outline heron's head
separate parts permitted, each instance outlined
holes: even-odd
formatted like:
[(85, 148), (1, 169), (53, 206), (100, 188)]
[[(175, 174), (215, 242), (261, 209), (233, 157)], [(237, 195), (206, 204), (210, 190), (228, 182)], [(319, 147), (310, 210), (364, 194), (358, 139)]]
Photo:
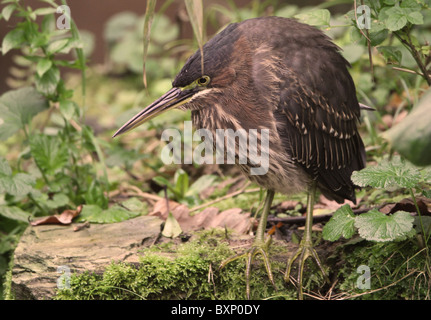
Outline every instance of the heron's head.
[(241, 58), (241, 50), (235, 49), (240, 33), (237, 29), (238, 24), (231, 24), (205, 44), (203, 48), (204, 58), (202, 61), (200, 49), (191, 56), (172, 83), (172, 88), (158, 99), (145, 108), (128, 121), (115, 133), (113, 137), (122, 134), (139, 126), (148, 120), (168, 110), (175, 108), (189, 109), (196, 110), (201, 108), (210, 107), (219, 94), (225, 94), (230, 91), (225, 89), (230, 88), (235, 81), (238, 65), (235, 61)]

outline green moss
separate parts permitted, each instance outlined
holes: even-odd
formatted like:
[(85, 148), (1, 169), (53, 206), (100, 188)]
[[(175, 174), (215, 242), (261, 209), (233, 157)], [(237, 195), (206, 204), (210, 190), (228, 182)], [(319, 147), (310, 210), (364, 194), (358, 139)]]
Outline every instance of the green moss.
[[(131, 264), (112, 262), (102, 274), (81, 273), (73, 275), (70, 281), (70, 288), (57, 291), (56, 299), (129, 299), (188, 299), (193, 300), (216, 299), (245, 299), (245, 259), (235, 260), (219, 271), (220, 262), (236, 253), (230, 248), (224, 229), (213, 229), (198, 233), (185, 243), (170, 241), (143, 250), (139, 263)], [(316, 247), (328, 273), (332, 281), (337, 280), (334, 286), (325, 284), (322, 275), (311, 259), (307, 260), (304, 275), (304, 292), (323, 298), (329, 289), (333, 298), (368, 299), (420, 299), (429, 298), (431, 284), (426, 269), (428, 264), (425, 250), (419, 253), (419, 249), (412, 239), (401, 242), (378, 243), (356, 240), (341, 244), (325, 242)], [(253, 264), (250, 280), (252, 299), (296, 299), (296, 288), (290, 283), (286, 284), (283, 278), (286, 266), (287, 258), (296, 248), (287, 248), (285, 244), (275, 241), (270, 248), (270, 258), (277, 291), (270, 283), (260, 256), (257, 256)], [(357, 283), (360, 274), (356, 269), (362, 265), (369, 267), (371, 277), (370, 288), (366, 290), (359, 289)], [(246, 250), (250, 245), (248, 240), (235, 239), (235, 247), (244, 248), (237, 251)], [(296, 277), (296, 265), (291, 275)], [(332, 255), (326, 258), (327, 253)]]
[[(236, 253), (229, 248), (223, 229), (200, 232), (197, 238), (186, 243), (178, 244), (171, 243), (159, 245), (143, 251), (139, 264), (135, 265), (118, 262), (112, 262), (102, 274), (92, 274), (88, 273), (74, 274), (70, 281), (70, 288), (59, 290), (55, 299), (245, 299), (245, 267), (244, 258), (232, 262), (223, 269), (219, 270), (220, 262)], [(272, 260), (272, 265), (278, 292), (273, 288), (269, 281), (264, 267), (257, 257), (258, 262), (254, 264), (251, 277), (251, 294), (254, 299), (273, 297), (293, 299), (296, 295), (294, 287), (289, 285), (286, 290), (283, 276), (285, 261)], [(285, 258), (286, 251), (282, 246), (272, 245), (272, 255), (282, 252)]]
[[(420, 251), (415, 240), (411, 239), (405, 241), (385, 243), (376, 243), (364, 241), (350, 241), (344, 245), (338, 247), (335, 253), (330, 260), (336, 260), (338, 265), (340, 266), (336, 274), (339, 281), (335, 291), (343, 292), (345, 297), (350, 297), (353, 299), (382, 300), (429, 299), (431, 286), (429, 266), (430, 262), (425, 250)], [(370, 276), (369, 288), (360, 289), (357, 284), (358, 278), (362, 273), (357, 270), (360, 265), (369, 268)]]

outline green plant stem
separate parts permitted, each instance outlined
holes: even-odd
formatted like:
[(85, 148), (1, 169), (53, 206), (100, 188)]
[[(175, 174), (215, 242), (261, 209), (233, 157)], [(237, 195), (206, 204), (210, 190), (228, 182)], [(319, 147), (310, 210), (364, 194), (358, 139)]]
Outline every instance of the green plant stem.
[(35, 205), (43, 214), (44, 215), (48, 215), (48, 213), (34, 198), (30, 192), (28, 195), (28, 197)]
[(427, 82), (430, 87), (431, 85), (431, 78), (428, 72), (426, 67), (423, 63), (419, 53), (414, 46), (411, 41), (410, 36), (408, 33), (404, 33), (404, 34), (407, 39), (407, 40), (403, 38), (403, 34), (401, 34), (398, 32), (393, 32), (393, 33), (398, 39), (408, 50), (409, 51), (416, 62), (419, 68), (422, 72), (422, 74), (424, 78)]
[[(416, 210), (418, 214), (419, 219), (423, 235), (423, 237), (425, 244), (423, 245), (428, 248), (428, 243), (429, 235), (426, 235), (424, 226), (422, 220), (421, 213), (418, 205), (412, 188), (409, 188), (409, 192), (411, 196), (415, 206)], [(427, 257), (428, 255), (428, 250), (427, 251)]]

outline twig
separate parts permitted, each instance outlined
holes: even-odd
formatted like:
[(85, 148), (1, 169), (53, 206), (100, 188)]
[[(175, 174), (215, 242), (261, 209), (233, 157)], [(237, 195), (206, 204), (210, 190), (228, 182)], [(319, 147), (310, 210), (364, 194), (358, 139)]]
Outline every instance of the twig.
[(394, 34), (398, 39), (401, 42), (405, 45), (405, 47), (409, 50), (416, 62), (420, 70), (422, 71), (422, 75), (429, 85), (431, 85), (431, 78), (425, 66), (422, 61), (419, 53), (416, 49), (414, 45), (412, 43), (410, 38), (410, 34), (407, 34), (407, 40), (402, 37), (398, 32), (394, 32)]
[(75, 226), (74, 225), (73, 231), (76, 232), (81, 230), (85, 228), (89, 228), (90, 227), (90, 223), (91, 222), (87, 221), (82, 224)]
[(419, 72), (412, 70), (404, 68), (398, 67), (392, 67), (392, 69), (396, 70), (410, 73), (418, 75), (423, 76), (423, 74)]
[[(127, 185), (127, 186), (122, 188), (127, 189), (133, 190), (135, 195), (142, 198), (151, 200), (156, 201), (163, 200), (164, 198), (156, 195), (141, 191), (138, 187), (131, 185)], [(117, 193), (121, 193), (121, 192), (117, 190), (115, 191), (110, 193), (110, 197)]]
[[(284, 218), (274, 217), (268, 217), (268, 222), (281, 222), (284, 224), (300, 224), (305, 223), (306, 217), (304, 216), (301, 216), (297, 217), (288, 217)], [(318, 215), (313, 217), (313, 222), (320, 222), (328, 220), (332, 217), (334, 213), (328, 213), (330, 214)], [(354, 215), (355, 214), (359, 214), (367, 212), (372, 209), (368, 208), (360, 208), (362, 209), (357, 209), (353, 210)]]
[(190, 209), (190, 212), (192, 212), (196, 211), (213, 204), (219, 202), (236, 196), (243, 193), (251, 193), (260, 191), (260, 188), (256, 188), (248, 190), (244, 190), (249, 186), (250, 183), (248, 183), (245, 185), (240, 189), (236, 191), (231, 193), (224, 196), (208, 202), (198, 206), (196, 206)]
[(353, 295), (345, 297), (340, 299), (354, 298), (368, 294), (377, 292), (383, 290), (388, 289), (388, 288), (393, 286), (400, 282), (406, 278), (417, 272), (418, 272), (418, 270), (414, 270), (409, 273), (396, 281), (383, 287), (376, 289)]
[[(357, 14), (357, 4), (356, 0), (354, 0), (354, 9), (355, 19), (356, 23), (358, 21)], [(366, 38), (368, 42), (371, 42), (367, 35), (363, 32), (361, 28), (359, 28), (360, 33)]]

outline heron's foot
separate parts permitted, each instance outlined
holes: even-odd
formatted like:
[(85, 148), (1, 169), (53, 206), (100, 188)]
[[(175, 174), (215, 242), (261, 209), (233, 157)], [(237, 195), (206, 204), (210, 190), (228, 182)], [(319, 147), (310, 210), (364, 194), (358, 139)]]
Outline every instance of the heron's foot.
[(286, 273), (284, 278), (287, 283), (290, 278), (290, 274), (293, 262), (298, 259), (298, 276), (297, 280), (298, 292), (298, 299), (301, 300), (303, 299), (303, 286), (302, 288), (303, 272), (305, 261), (310, 257), (312, 257), (315, 263), (316, 263), (325, 279), (325, 281), (329, 283), (329, 279), (324, 269), (322, 264), (316, 251), (313, 247), (313, 245), (311, 241), (302, 240), (298, 249), (291, 258), (288, 259)]
[(220, 265), (220, 269), (224, 267), (229, 263), (233, 261), (244, 257), (246, 260), (246, 271), (245, 275), (246, 277), (246, 293), (247, 299), (250, 299), (250, 282), (251, 266), (254, 259), (256, 255), (261, 254), (269, 279), (273, 286), (276, 291), (276, 287), (275, 285), (268, 254), (268, 250), (271, 242), (271, 237), (269, 236), (265, 241), (261, 241), (255, 240), (255, 241), (250, 249), (243, 253), (235, 255), (223, 261)]

